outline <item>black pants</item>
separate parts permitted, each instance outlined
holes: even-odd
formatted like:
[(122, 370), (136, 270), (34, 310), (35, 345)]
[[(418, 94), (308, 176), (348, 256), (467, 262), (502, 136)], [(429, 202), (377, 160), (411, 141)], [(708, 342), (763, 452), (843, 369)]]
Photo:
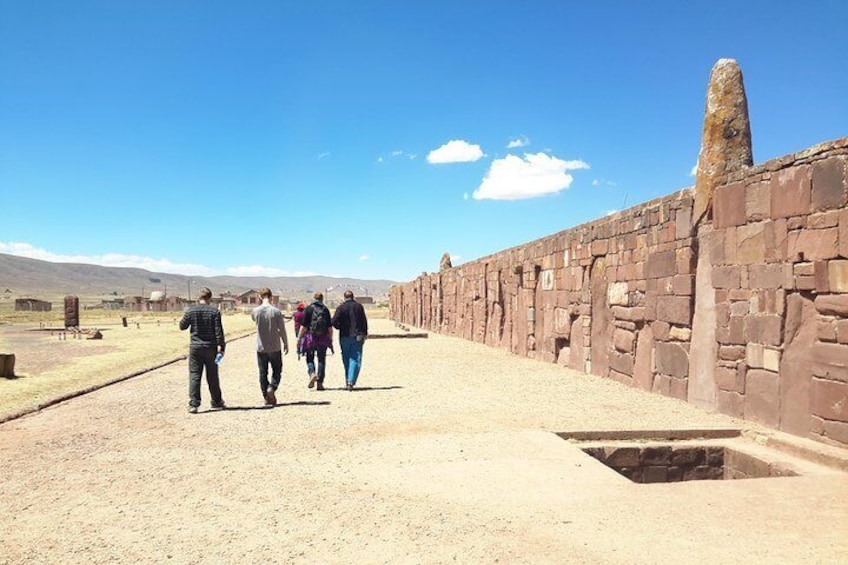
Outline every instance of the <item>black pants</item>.
[[(280, 384), (281, 380), (283, 359), (281, 350), (274, 352), (257, 352), (257, 360), (259, 371), (259, 381), (262, 395), (264, 395), (269, 386), (276, 391)], [(271, 382), (268, 381), (268, 367), (270, 363), (272, 373)]]
[[(317, 382), (323, 384), (325, 376), (326, 360), (326, 355), (327, 347), (323, 347), (322, 346), (310, 348), (306, 353), (308, 372), (317, 375)], [(317, 367), (315, 362), (316, 354), (317, 356)]]
[(200, 387), (202, 373), (205, 368), (208, 387), (212, 401), (211, 402), (212, 406), (221, 406), (223, 403), (221, 390), (219, 380), (218, 367), (214, 361), (217, 352), (217, 348), (198, 347), (189, 349), (189, 405), (195, 407), (199, 407), (201, 403), (201, 396)]

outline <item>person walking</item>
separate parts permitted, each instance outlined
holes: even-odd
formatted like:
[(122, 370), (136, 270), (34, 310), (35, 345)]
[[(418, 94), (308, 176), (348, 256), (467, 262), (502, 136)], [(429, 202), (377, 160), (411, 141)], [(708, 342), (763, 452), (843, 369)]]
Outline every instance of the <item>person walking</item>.
[(332, 330), (331, 317), (328, 309), (323, 303), (323, 295), (320, 291), (313, 294), (314, 301), (304, 309), (303, 324), (300, 331), (299, 338), (302, 342), (301, 349), (305, 352), (310, 380), (308, 385), (309, 389), (317, 386), (317, 391), (323, 391), (326, 366), (326, 350), (332, 347)]
[(367, 318), (363, 306), (354, 299), (353, 291), (347, 290), (344, 294), (344, 302), (338, 306), (331, 320), (332, 326), (339, 330), (339, 339), (346, 381), (347, 390), (352, 391), (356, 384), (362, 365), (363, 348), (368, 332)]
[(204, 369), (211, 398), (211, 409), (216, 410), (225, 409), (219, 379), (217, 354), (224, 355), (226, 346), (220, 311), (210, 304), (212, 293), (210, 289), (204, 287), (199, 292), (198, 303), (187, 308), (179, 324), (180, 330), (190, 329), (190, 343), (188, 360), (189, 370), (189, 413), (196, 414), (201, 403), (201, 380)]
[(302, 302), (297, 305), (296, 311), (293, 314), (292, 318), (293, 318), (295, 332), (294, 333), (296, 341), (296, 350), (299, 361), (302, 354), (301, 341), (299, 338), (301, 328), (303, 324), (305, 306)]
[[(288, 353), (288, 341), (285, 326), (285, 319), (281, 311), (271, 303), (272, 293), (270, 288), (262, 288), (259, 292), (262, 303), (253, 310), (251, 316), (256, 325), (257, 333), (256, 346), (260, 388), (267, 407), (276, 405), (276, 391), (280, 384), (282, 375), (283, 363), (282, 355)], [(268, 369), (270, 363), (272, 373), (270, 383), (268, 379)]]

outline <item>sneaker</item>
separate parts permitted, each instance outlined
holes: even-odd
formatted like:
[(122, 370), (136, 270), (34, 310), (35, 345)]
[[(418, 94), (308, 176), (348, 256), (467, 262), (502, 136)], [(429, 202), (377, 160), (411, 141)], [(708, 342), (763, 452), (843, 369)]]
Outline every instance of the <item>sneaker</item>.
[(354, 389), (354, 385), (352, 383), (348, 383), (347, 386), (347, 390), (349, 391), (353, 391)]
[(312, 373), (310, 373), (310, 380), (308, 386), (310, 389), (314, 387), (315, 387), (318, 378), (316, 374)]
[(324, 391), (325, 389), (325, 388), (322, 382), (319, 382), (318, 381), (316, 390), (320, 391)]
[(212, 410), (217, 411), (223, 410), (227, 407), (223, 401), (219, 404), (212, 404), (211, 407)]
[(277, 400), (276, 399), (275, 392), (273, 388), (269, 386), (266, 390), (265, 399), (267, 405), (276, 405)]
[(194, 406), (189, 406), (188, 408), (188, 412), (192, 414), (197, 414), (198, 412), (198, 407)]

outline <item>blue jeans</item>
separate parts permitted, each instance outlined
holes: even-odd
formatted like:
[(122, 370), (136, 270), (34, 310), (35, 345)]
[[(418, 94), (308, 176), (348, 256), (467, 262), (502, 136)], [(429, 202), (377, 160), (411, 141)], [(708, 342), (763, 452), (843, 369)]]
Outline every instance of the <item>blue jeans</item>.
[[(280, 384), (282, 372), (282, 351), (274, 352), (257, 352), (257, 360), (259, 371), (259, 378), (261, 393), (264, 395), (269, 386), (276, 391)], [(271, 382), (268, 381), (268, 365), (270, 364), (272, 371), (272, 375)]]
[(355, 337), (340, 337), (340, 342), (342, 357), (346, 378), (346, 384), (355, 385), (358, 378), (362, 363), (363, 348), (364, 342), (360, 341)]
[[(306, 352), (307, 367), (310, 374), (316, 374), (318, 383), (322, 385), (325, 377), (326, 355), (327, 348), (320, 346), (309, 348)], [(315, 362), (316, 352), (317, 354), (317, 368)]]
[(208, 388), (210, 393), (212, 406), (222, 406), (223, 402), (219, 379), (218, 366), (214, 361), (217, 351), (216, 347), (191, 347), (189, 351), (188, 361), (189, 371), (189, 405), (193, 407), (199, 407), (201, 403), (201, 382), (202, 374), (205, 369)]

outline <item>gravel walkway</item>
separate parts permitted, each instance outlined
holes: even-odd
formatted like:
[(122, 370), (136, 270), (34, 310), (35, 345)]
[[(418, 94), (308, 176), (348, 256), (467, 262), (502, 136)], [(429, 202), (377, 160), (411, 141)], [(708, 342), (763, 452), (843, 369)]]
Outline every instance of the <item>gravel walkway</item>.
[[(0, 425), (0, 563), (352, 563), (751, 563), (836, 563), (848, 553), (848, 484), (845, 475), (635, 486), (549, 432), (592, 430), (729, 428), (742, 424), (680, 402), (454, 338), (432, 335), (427, 339), (375, 339), (367, 342), (359, 391), (344, 391), (340, 355), (330, 356), (326, 392), (308, 390), (305, 364), (288, 354), (276, 408), (262, 408), (251, 338), (232, 342), (222, 368), (222, 387), (229, 410), (209, 412), (206, 389), (200, 414), (187, 414), (187, 365), (184, 361)], [(392, 321), (373, 320), (373, 331), (395, 333)]]

